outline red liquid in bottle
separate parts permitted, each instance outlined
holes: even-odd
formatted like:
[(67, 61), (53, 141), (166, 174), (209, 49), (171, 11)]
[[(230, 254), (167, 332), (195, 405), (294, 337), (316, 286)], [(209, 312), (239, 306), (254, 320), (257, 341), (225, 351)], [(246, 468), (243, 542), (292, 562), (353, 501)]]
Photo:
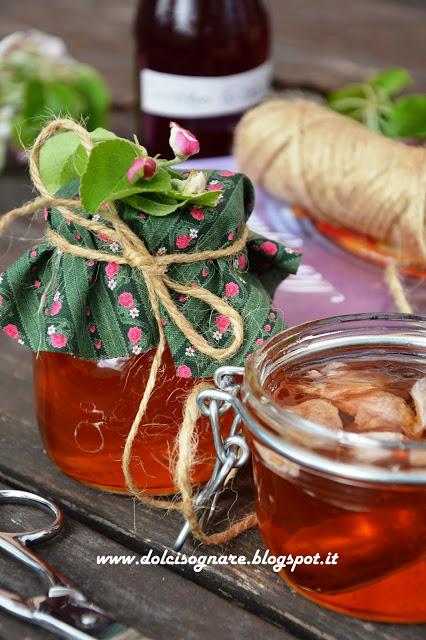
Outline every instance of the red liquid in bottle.
[(170, 148), (168, 144), (168, 125), (170, 120), (174, 120), (195, 134), (200, 143), (203, 156), (225, 155), (230, 152), (234, 127), (245, 110), (259, 102), (265, 95), (269, 82), (270, 35), (267, 15), (261, 0), (185, 0), (141, 0), (135, 26), (138, 96), (141, 105), (138, 114), (140, 141), (151, 152), (158, 152), (170, 158)]

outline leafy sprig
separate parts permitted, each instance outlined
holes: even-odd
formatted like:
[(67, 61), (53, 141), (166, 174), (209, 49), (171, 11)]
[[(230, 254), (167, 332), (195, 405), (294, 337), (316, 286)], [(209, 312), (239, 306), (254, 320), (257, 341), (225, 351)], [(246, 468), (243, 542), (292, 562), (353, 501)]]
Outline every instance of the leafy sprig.
[(110, 99), (109, 92), (104, 82), (96, 71), (88, 65), (81, 64), (69, 57), (61, 40), (45, 34), (26, 32), (13, 34), (0, 42), (0, 171), (3, 165), (6, 144), (9, 140), (17, 147), (31, 147), (37, 135), (46, 122), (54, 116), (67, 116), (77, 120), (84, 119), (88, 128), (92, 130), (105, 125)]
[[(90, 155), (83, 149), (76, 134), (72, 132), (61, 133), (49, 139), (43, 146), (40, 153), (40, 174), (45, 185), (51, 193), (55, 193), (68, 182), (76, 179), (80, 180), (80, 196), (83, 207), (90, 214), (102, 213), (102, 206), (106, 203), (121, 200), (140, 211), (153, 216), (166, 216), (189, 203), (211, 207), (215, 207), (223, 192), (206, 190), (206, 179), (203, 172), (193, 171), (184, 176), (172, 168), (174, 164), (182, 162), (182, 157), (177, 156), (172, 160), (166, 160), (156, 157), (156, 173), (149, 179), (140, 179), (135, 182), (129, 181), (128, 175), (129, 169), (138, 157), (147, 157), (146, 149), (137, 142), (133, 142), (116, 136), (112, 132), (99, 128), (90, 133), (94, 145)], [(198, 187), (201, 181), (201, 189), (190, 191), (196, 177)]]
[(330, 93), (327, 99), (328, 105), (334, 110), (365, 124), (368, 128), (391, 138), (415, 138), (422, 139), (426, 138), (426, 95), (409, 95), (397, 97), (399, 93), (413, 83), (412, 77), (407, 70), (399, 68), (392, 68), (372, 76), (365, 82), (358, 84), (351, 84)]

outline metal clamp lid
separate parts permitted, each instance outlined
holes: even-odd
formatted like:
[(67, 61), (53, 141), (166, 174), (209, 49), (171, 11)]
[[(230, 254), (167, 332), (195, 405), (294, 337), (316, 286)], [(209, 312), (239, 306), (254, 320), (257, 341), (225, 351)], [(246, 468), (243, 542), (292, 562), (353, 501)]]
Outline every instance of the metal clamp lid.
[[(233, 469), (238, 469), (245, 465), (249, 459), (250, 455), (249, 447), (241, 431), (241, 416), (236, 412), (228, 435), (225, 439), (221, 434), (220, 423), (220, 416), (232, 409), (232, 401), (240, 390), (240, 385), (235, 378), (244, 374), (243, 367), (220, 367), (215, 373), (214, 381), (217, 388), (207, 389), (199, 394), (197, 402), (202, 415), (209, 417), (211, 426), (216, 455), (216, 461), (209, 481), (199, 493), (195, 501), (196, 512), (199, 516), (199, 525), (206, 525), (215, 510), (219, 496), (227, 482)], [(182, 528), (173, 546), (174, 551), (178, 551), (182, 548), (190, 533), (190, 526), (187, 521)]]

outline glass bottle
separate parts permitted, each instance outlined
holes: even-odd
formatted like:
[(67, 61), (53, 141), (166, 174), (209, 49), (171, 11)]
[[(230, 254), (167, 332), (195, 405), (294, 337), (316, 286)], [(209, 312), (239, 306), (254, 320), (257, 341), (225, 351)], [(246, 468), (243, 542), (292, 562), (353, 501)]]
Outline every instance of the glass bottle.
[(138, 91), (138, 127), (141, 141), (147, 148), (164, 154), (168, 152), (168, 125), (170, 120), (175, 120), (192, 132), (199, 140), (204, 156), (227, 155), (231, 150), (233, 130), (243, 112), (263, 99), (269, 86), (270, 70), (270, 35), (267, 13), (261, 0), (148, 0), (141, 0), (135, 24), (137, 81)]

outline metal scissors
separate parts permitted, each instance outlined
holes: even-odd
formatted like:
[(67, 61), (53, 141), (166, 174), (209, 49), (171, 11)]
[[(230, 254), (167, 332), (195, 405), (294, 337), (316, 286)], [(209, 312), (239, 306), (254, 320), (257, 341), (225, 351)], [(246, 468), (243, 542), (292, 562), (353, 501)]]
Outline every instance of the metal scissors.
[(51, 525), (43, 529), (18, 533), (0, 532), (0, 550), (32, 569), (41, 579), (45, 587), (45, 592), (38, 596), (26, 598), (0, 588), (0, 608), (18, 617), (48, 630), (62, 638), (70, 640), (149, 640), (133, 629), (118, 622), (115, 618), (92, 603), (64, 577), (30, 550), (28, 546), (49, 540), (57, 535), (63, 527), (64, 523), (63, 515), (59, 507), (51, 501), (32, 493), (15, 490), (0, 490), (0, 503), (20, 503), (43, 508), (53, 514), (54, 520)]

